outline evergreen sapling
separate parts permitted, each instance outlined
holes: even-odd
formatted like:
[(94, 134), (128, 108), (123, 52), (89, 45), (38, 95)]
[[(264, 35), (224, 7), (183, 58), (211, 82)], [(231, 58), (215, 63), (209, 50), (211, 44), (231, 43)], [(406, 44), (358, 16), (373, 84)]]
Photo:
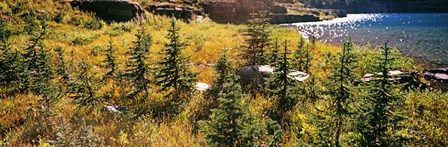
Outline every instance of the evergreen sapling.
[(189, 71), (189, 67), (188, 63), (190, 62), (188, 58), (182, 55), (182, 51), (185, 47), (186, 43), (181, 41), (179, 33), (180, 29), (176, 25), (176, 20), (172, 19), (170, 28), (166, 37), (170, 42), (165, 44), (165, 48), (163, 49), (161, 54), (163, 55), (162, 59), (158, 63), (160, 70), (156, 76), (157, 84), (161, 86), (161, 91), (167, 91), (169, 96), (172, 98), (172, 103), (179, 103), (181, 99), (181, 95), (187, 94), (192, 88), (196, 80), (196, 74)]

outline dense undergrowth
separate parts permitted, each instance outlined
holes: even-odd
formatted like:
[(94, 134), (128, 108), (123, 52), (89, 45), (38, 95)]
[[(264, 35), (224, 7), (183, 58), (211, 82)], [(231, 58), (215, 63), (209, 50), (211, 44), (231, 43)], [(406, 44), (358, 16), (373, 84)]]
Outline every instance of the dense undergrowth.
[[(447, 146), (448, 93), (416, 89), (404, 89), (402, 84), (389, 83), (386, 76), (379, 82), (355, 84), (364, 74), (382, 72), (390, 70), (415, 71), (422, 70), (413, 64), (413, 60), (402, 56), (398, 51), (364, 46), (348, 45), (341, 47), (315, 42), (304, 42), (297, 31), (276, 26), (266, 28), (272, 45), (265, 45), (266, 56), (271, 60), (263, 62), (278, 67), (270, 81), (270, 86), (261, 92), (242, 92), (233, 70), (247, 63), (243, 56), (250, 41), (247, 36), (247, 27), (243, 25), (218, 24), (208, 20), (184, 22), (165, 17), (148, 14), (145, 22), (140, 26), (132, 22), (107, 24), (92, 15), (75, 9), (67, 4), (51, 1), (8, 1), (0, 2), (2, 44), (0, 54), (1, 68), (0, 104), (0, 146), (54, 145), (59, 146), (209, 146), (219, 145), (228, 146), (332, 146), (336, 145), (347, 146), (381, 145), (398, 146)], [(162, 66), (170, 57), (183, 57), (172, 67), (181, 67), (177, 81), (181, 84), (167, 84), (164, 77), (171, 77), (160, 73), (164, 69), (171, 71), (179, 69)], [(312, 76), (304, 82), (282, 81), (275, 78), (284, 77), (287, 68), (308, 72)], [(202, 92), (182, 87), (192, 83), (188, 78), (213, 85), (212, 92)], [(102, 106), (121, 106), (120, 111), (111, 113)], [(382, 102), (386, 100), (384, 112), (371, 106)], [(374, 127), (379, 121), (384, 127)]]

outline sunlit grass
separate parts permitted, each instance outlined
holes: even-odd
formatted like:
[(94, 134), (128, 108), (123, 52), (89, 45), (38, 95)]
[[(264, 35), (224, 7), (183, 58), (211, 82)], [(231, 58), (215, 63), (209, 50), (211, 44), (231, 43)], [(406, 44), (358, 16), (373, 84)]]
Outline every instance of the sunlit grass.
[[(50, 0), (42, 1), (22, 0), (25, 4), (22, 9), (45, 10), (51, 17), (61, 10), (66, 12), (63, 22), (57, 23), (51, 20), (47, 22), (50, 33), (44, 41), (45, 48), (51, 50), (57, 47), (62, 47), (65, 52), (64, 58), (73, 70), (69, 76), (77, 75), (80, 70), (78, 66), (79, 62), (87, 62), (93, 65), (91, 71), (95, 73), (94, 77), (100, 80), (106, 71), (102, 62), (105, 58), (104, 51), (108, 45), (111, 38), (119, 69), (126, 70), (125, 66), (129, 57), (125, 54), (133, 47), (137, 32), (142, 29), (151, 34), (153, 41), (149, 55), (148, 63), (155, 63), (161, 58), (160, 52), (168, 41), (166, 37), (171, 18), (148, 14), (145, 21), (141, 26), (132, 22), (104, 24), (100, 29), (87, 29), (83, 24), (93, 19), (91, 14), (70, 9), (69, 5)], [(102, 106), (87, 110), (78, 110), (75, 101), (67, 94), (60, 98), (53, 106), (54, 115), (49, 118), (52, 126), (55, 128), (67, 123), (74, 132), (79, 131), (83, 119), (87, 125), (93, 126), (91, 134), (102, 136), (107, 145), (116, 146), (205, 146), (205, 137), (203, 133), (198, 131), (196, 119), (200, 118), (204, 119), (212, 100), (202, 92), (194, 91), (191, 97), (183, 99), (186, 103), (182, 106), (181, 113), (171, 120), (162, 116), (161, 120), (156, 120), (147, 115), (137, 118), (123, 114), (114, 114), (103, 110)], [(234, 63), (241, 63), (239, 54), (244, 44), (244, 25), (219, 24), (206, 19), (200, 22), (194, 21), (187, 23), (177, 19), (176, 23), (180, 30), (181, 40), (187, 43), (182, 53), (191, 58), (191, 70), (197, 74), (198, 81), (213, 84), (213, 79), (217, 74), (212, 67), (225, 49)], [(32, 142), (25, 140), (30, 138), (30, 131), (39, 124), (35, 107), (39, 106), (39, 101), (42, 96), (27, 94), (19, 94), (15, 96), (0, 99), (0, 131), (9, 132), (4, 136), (0, 136), (0, 145), (13, 146), (31, 146)], [(410, 134), (421, 134), (432, 137), (434, 141), (441, 140), (446, 136), (446, 109), (446, 93), (434, 93), (428, 92), (411, 92), (407, 94), (404, 108), (412, 118), (404, 124), (419, 128), (419, 132), (406, 132)], [(286, 146), (300, 146), (316, 140), (317, 126), (311, 123), (310, 113), (316, 113), (314, 108), (325, 108), (324, 101), (304, 100), (289, 113), (290, 119), (294, 124), (285, 133), (282, 143)], [(314, 46), (310, 44), (312, 58), (311, 65), (311, 72), (316, 78), (317, 85), (324, 90), (323, 82), (327, 82), (335, 62), (341, 51), (341, 46), (317, 42)], [(273, 26), (271, 40), (278, 39), (281, 44), (286, 40), (288, 41), (288, 50), (293, 53), (297, 48), (297, 43), (302, 35), (296, 30)], [(273, 99), (261, 95), (252, 100), (249, 95), (243, 99), (243, 103), (248, 104), (250, 111), (258, 117), (267, 118), (266, 110), (273, 107)], [(369, 47), (363, 47), (355, 46), (356, 50), (363, 60), (357, 73), (362, 75), (373, 71), (371, 66), (375, 57), (379, 52)], [(112, 80), (101, 84), (97, 94), (102, 95), (112, 91), (112, 98), (101, 105), (114, 105), (129, 100), (124, 98), (119, 98), (122, 94), (119, 88), (113, 88), (119, 82)], [(164, 93), (158, 91), (159, 85), (151, 84), (151, 94), (138, 103), (145, 107), (157, 106), (167, 103)], [(20, 33), (9, 39), (13, 48), (22, 51), (31, 35)], [(399, 58), (396, 64), (402, 65), (405, 71), (420, 70), (407, 58)], [(17, 24), (10, 27), (15, 31), (20, 32), (25, 25), (20, 19), (20, 13), (7, 21)], [(0, 2), (0, 11), (9, 14), (10, 10), (6, 5), (16, 1), (9, 0)], [(417, 115), (419, 106), (424, 107), (423, 114)], [(53, 50), (53, 61), (57, 61), (56, 55)], [(79, 20), (81, 24), (75, 24), (74, 20)], [(421, 141), (426, 138), (417, 138)], [(0, 88), (0, 92), (6, 91)], [(130, 87), (120, 87), (125, 89)]]

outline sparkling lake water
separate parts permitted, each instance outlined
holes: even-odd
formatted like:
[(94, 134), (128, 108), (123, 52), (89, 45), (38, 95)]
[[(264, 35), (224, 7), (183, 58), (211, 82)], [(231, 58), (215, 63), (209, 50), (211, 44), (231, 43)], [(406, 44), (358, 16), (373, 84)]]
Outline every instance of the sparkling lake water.
[(416, 59), (423, 61), (427, 61), (438, 66), (448, 66), (448, 13), (391, 13), (389, 14), (350, 14), (346, 17), (325, 21), (318, 22), (296, 23), (283, 26), (295, 28), (301, 32), (305, 38), (314, 35), (319, 41), (335, 44), (342, 44), (344, 40), (350, 39), (356, 44), (361, 45), (365, 45), (369, 44), (374, 47), (380, 46), (387, 42), (389, 47), (396, 47), (403, 53)]

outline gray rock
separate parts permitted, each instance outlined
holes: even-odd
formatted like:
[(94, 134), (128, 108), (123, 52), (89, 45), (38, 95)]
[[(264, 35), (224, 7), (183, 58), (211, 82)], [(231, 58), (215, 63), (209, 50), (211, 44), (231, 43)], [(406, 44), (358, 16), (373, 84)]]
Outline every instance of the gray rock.
[(302, 82), (306, 80), (310, 77), (309, 75), (303, 72), (297, 71), (291, 71), (290, 74), (289, 72), (287, 76), (289, 76), (287, 77), (293, 80)]
[[(389, 71), (388, 73), (389, 77), (388, 80), (393, 82), (394, 83), (398, 84), (402, 84), (404, 90), (405, 89), (414, 89), (418, 88), (423, 89), (427, 87), (425, 83), (421, 81), (417, 73), (415, 72), (404, 72), (397, 70), (393, 71)], [(375, 74), (368, 74), (364, 75), (361, 79), (362, 82), (370, 82), (380, 80), (382, 79), (382, 73), (377, 73)]]
[[(258, 65), (254, 66), (246, 66), (238, 68), (236, 72), (237, 75), (240, 76), (240, 81), (242, 85), (243, 89), (253, 89), (253, 88), (257, 89), (264, 88), (265, 84), (267, 78), (274, 74), (274, 68), (268, 65)], [(290, 73), (288, 73), (288, 78), (292, 79), (293, 80), (302, 82), (303, 81), (307, 80), (309, 77), (309, 75), (305, 73), (298, 71), (290, 71)]]
[(241, 67), (237, 69), (236, 74), (240, 77), (240, 81), (241, 85), (244, 90), (250, 90), (255, 91), (258, 89), (263, 89), (265, 85), (265, 78), (269, 77), (273, 72), (273, 68), (269, 66), (265, 65), (259, 65), (255, 66), (247, 66)]
[(200, 82), (196, 82), (194, 86), (195, 89), (199, 91), (206, 91), (211, 89), (211, 86), (208, 84)]
[[(391, 78), (388, 79), (392, 81), (400, 80), (401, 78), (402, 77), (410, 75), (408, 73), (404, 73), (400, 71), (396, 70), (394, 71), (389, 71), (388, 74)], [(367, 82), (381, 79), (382, 73), (378, 73), (374, 74), (365, 74), (362, 78), (361, 80), (365, 82)]]
[(107, 106), (109, 105), (105, 105), (104, 104), (103, 109), (108, 111), (112, 113), (123, 113), (125, 110), (125, 108), (119, 105), (113, 105)]
[(424, 75), (424, 78), (429, 81), (428, 86), (429, 87), (434, 90), (448, 91), (448, 68), (435, 68), (437, 69), (426, 70), (423, 75)]

